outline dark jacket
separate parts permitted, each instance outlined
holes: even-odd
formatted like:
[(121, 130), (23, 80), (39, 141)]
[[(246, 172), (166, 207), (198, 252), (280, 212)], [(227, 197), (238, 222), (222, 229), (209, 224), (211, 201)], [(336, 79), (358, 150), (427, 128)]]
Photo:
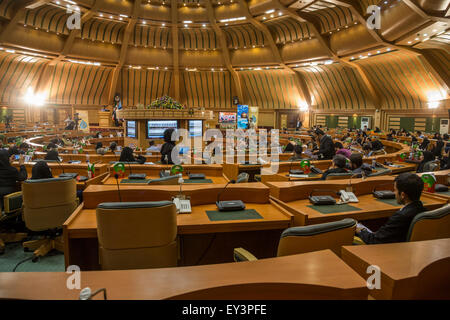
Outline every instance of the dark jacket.
[[(27, 179), (27, 173), (26, 169), (24, 165), (20, 166), (20, 170), (18, 170), (14, 167), (10, 165), (9, 160), (9, 155), (7, 150), (0, 150), (0, 198), (4, 197), (3, 196), (17, 191), (17, 181), (23, 181)], [(3, 199), (0, 199), (2, 202), (3, 205)]]
[[(171, 154), (173, 149), (175, 146), (175, 144), (171, 142), (167, 142), (163, 144), (161, 148), (161, 163), (166, 164), (173, 164), (172, 158)], [(168, 161), (165, 161), (166, 155)]]
[(324, 172), (321, 178), (321, 180), (326, 180), (326, 177), (329, 175), (327, 174), (334, 173), (348, 173), (348, 171), (346, 169), (342, 168), (332, 168), (334, 169), (330, 169)]
[(321, 138), (320, 142), (319, 155), (323, 155), (321, 159), (326, 160), (330, 160), (334, 157), (335, 153), (335, 149), (333, 141), (331, 137), (327, 135), (325, 135)]
[(410, 225), (415, 216), (420, 213), (426, 211), (421, 201), (414, 201), (404, 207), (392, 215), (388, 220), (377, 232), (371, 233), (364, 229), (357, 235), (367, 244), (375, 244), (399, 242), (405, 242)]
[(381, 150), (385, 147), (384, 146), (381, 141), (377, 140), (376, 140), (372, 142), (372, 150), (375, 151)]

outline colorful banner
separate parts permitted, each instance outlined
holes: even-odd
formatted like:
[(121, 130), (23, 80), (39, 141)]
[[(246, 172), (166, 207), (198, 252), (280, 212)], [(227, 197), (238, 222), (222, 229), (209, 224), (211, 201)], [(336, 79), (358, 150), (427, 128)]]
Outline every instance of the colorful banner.
[(79, 120), (78, 125), (78, 129), (85, 132), (89, 132), (89, 116), (88, 111), (77, 110)]
[(249, 110), (249, 124), (250, 128), (255, 129), (258, 127), (259, 107), (250, 107)]
[(249, 127), (249, 106), (247, 105), (238, 105), (237, 108), (237, 128), (240, 129), (248, 129)]

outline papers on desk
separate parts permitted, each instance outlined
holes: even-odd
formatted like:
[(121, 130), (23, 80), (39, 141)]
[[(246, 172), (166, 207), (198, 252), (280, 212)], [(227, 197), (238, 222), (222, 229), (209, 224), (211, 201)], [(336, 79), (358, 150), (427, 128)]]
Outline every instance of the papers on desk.
[(307, 178), (310, 177), (306, 174), (290, 174), (289, 177), (292, 178)]
[(154, 163), (152, 162), (146, 162), (143, 164), (150, 165), (154, 165)]
[(386, 165), (389, 167), (396, 168), (400, 168), (405, 166), (401, 165), (392, 164), (390, 165)]
[(311, 151), (312, 150), (306, 149), (303, 153), (310, 157), (313, 157), (314, 156)]

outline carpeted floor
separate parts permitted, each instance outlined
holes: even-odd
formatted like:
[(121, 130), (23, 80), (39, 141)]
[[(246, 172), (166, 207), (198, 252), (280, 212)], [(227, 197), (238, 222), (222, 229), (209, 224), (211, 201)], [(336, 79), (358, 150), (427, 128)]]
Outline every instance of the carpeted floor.
[[(16, 272), (61, 272), (65, 271), (64, 264), (64, 254), (53, 250), (49, 255), (40, 258), (40, 260), (34, 263), (30, 260), (23, 263), (16, 269)], [(0, 272), (12, 272), (15, 266), (20, 262), (32, 256), (32, 252), (24, 252), (23, 248), (20, 242), (18, 243), (10, 243), (6, 245), (6, 249), (4, 254), (0, 255)]]

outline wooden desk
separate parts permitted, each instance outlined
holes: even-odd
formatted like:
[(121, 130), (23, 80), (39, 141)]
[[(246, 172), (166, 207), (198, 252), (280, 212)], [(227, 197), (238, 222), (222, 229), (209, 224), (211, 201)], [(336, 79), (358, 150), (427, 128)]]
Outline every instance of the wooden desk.
[[(277, 201), (280, 205), (294, 215), (294, 225), (305, 225), (322, 223), (340, 220), (346, 218), (352, 218), (359, 221), (368, 220), (372, 220), (389, 217), (403, 206), (399, 205), (393, 205), (385, 203), (374, 198), (371, 194), (375, 187), (382, 189), (393, 190), (394, 177), (388, 176), (384, 177), (376, 177), (365, 179), (352, 179), (352, 183), (353, 191), (359, 200), (359, 203), (350, 203), (351, 206), (362, 210), (336, 213), (323, 214), (312, 208), (308, 197), (312, 190), (317, 189), (319, 190), (324, 189), (337, 191), (346, 189), (349, 184), (349, 180), (336, 180), (324, 182), (268, 182), (267, 184), (271, 189), (271, 197)], [(432, 210), (440, 207), (447, 203), (447, 201), (424, 193), (421, 198), (427, 210)]]
[(377, 245), (347, 246), (342, 247), (342, 259), (364, 278), (369, 278), (366, 272), (368, 265), (375, 265), (379, 267), (381, 272), (381, 288), (370, 290), (370, 295), (377, 299), (450, 299), (450, 239), (440, 239), (435, 240)]
[[(254, 209), (264, 218), (253, 220), (240, 220), (210, 221), (205, 210), (217, 210), (215, 204), (218, 193), (223, 190), (224, 185), (183, 185), (183, 194), (191, 196), (192, 214), (179, 214), (177, 219), (179, 243), (181, 254), (179, 265), (189, 265), (227, 262), (232, 261), (233, 248), (243, 246), (255, 253), (257, 257), (266, 258), (275, 256), (280, 235), (283, 230), (291, 226), (293, 216), (269, 198), (269, 189), (261, 183), (231, 185), (222, 193), (221, 200), (240, 199), (244, 201), (247, 209)], [(105, 202), (118, 201), (117, 187), (112, 185), (91, 185), (83, 193), (84, 201), (63, 225), (63, 231), (65, 246), (65, 258), (66, 266), (73, 264), (79, 265), (83, 270), (98, 269), (98, 253), (96, 208), (99, 203)], [(121, 188), (122, 201), (153, 201), (168, 200), (179, 193), (179, 186), (125, 186)]]
[[(278, 299), (288, 300), (309, 299), (367, 299), (368, 291), (365, 281), (353, 270), (328, 249), (304, 254), (273, 258), (249, 262), (218, 264), (201, 266), (155, 269), (81, 272), (81, 289), (88, 286), (94, 290), (106, 288), (109, 300), (133, 299), (138, 300), (153, 299), (151, 300), (171, 299), (214, 300), (218, 299), (231, 300), (255, 300)], [(68, 290), (66, 285), (68, 274), (61, 272), (51, 272), (41, 273), (37, 272), (11, 273), (1, 272), (0, 277), (0, 299), (13, 299), (74, 300), (78, 299), (80, 290)], [(103, 299), (100, 295), (93, 299)]]

